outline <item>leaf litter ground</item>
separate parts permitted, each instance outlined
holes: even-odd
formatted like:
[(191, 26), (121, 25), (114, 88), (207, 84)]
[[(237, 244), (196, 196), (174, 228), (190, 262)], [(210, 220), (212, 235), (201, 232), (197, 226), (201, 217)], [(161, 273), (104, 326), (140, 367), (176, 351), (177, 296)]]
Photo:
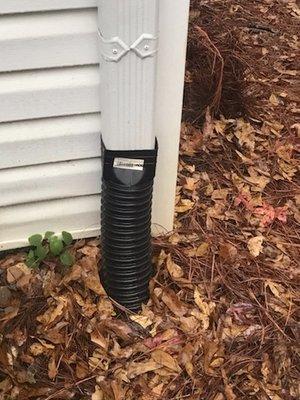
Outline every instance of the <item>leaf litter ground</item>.
[(101, 257), (97, 240), (79, 241), (71, 248), (77, 263), (70, 269), (64, 271), (55, 260), (48, 259), (37, 273), (24, 265), (25, 256), (22, 252), (3, 256), (0, 263), (0, 399), (35, 399), (150, 400), (154, 399), (227, 400), (259, 399), (264, 400), (295, 400), (299, 398), (299, 248), (300, 198), (297, 155), (299, 151), (299, 105), (297, 97), (297, 65), (299, 21), (299, 9), (294, 1), (192, 1), (191, 10), (185, 98), (177, 192), (175, 231), (154, 241), (156, 274), (151, 283), (151, 299), (138, 316), (116, 308), (106, 296), (98, 278), (98, 265)]

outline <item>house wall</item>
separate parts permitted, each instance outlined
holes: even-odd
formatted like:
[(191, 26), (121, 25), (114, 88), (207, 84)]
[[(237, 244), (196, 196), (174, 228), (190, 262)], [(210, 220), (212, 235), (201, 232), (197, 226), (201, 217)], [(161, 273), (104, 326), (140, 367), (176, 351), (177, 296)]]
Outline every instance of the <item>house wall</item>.
[[(89, 237), (98, 235), (100, 226), (101, 166), (100, 136), (101, 128), (101, 77), (99, 65), (99, 47), (97, 31), (97, 0), (0, 0), (0, 250), (25, 246), (28, 235), (49, 230), (57, 231), (66, 230), (71, 231), (75, 237)], [(172, 230), (181, 112), (189, 0), (160, 0), (160, 37), (158, 57), (158, 74), (155, 109), (155, 130), (160, 145), (158, 169), (155, 187), (153, 222), (154, 233)]]

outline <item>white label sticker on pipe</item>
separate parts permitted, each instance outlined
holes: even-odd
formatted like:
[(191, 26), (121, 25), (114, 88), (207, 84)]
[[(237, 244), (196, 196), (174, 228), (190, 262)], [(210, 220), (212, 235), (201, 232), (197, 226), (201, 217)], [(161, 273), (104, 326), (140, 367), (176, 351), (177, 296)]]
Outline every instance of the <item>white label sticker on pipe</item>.
[(144, 165), (144, 160), (140, 159), (135, 159), (119, 158), (115, 158), (114, 161), (113, 167), (115, 168), (132, 170), (143, 171)]

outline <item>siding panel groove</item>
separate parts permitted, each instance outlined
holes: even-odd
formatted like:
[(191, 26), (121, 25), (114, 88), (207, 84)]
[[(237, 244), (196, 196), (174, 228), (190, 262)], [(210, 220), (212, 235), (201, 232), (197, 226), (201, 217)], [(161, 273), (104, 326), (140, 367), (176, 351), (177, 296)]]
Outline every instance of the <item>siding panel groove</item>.
[(0, 46), (1, 50), (0, 67), (0, 72), (5, 71), (13, 71), (29, 69), (35, 69), (74, 65), (95, 64), (99, 62), (97, 48), (98, 44), (97, 39), (97, 13), (96, 9), (86, 10), (72, 10), (56, 12), (49, 12), (29, 14), (20, 14), (4, 16), (0, 17)]
[(100, 111), (100, 80), (99, 65), (91, 66), (65, 68), (7, 73), (0, 74), (0, 122), (4, 122), (76, 114), (91, 113)]
[(32, 12), (48, 10), (54, 10), (73, 9), (82, 8), (97, 7), (97, 0), (0, 0), (0, 14), (19, 13)]
[(0, 207), (0, 219), (1, 223), (0, 236), (0, 250), (3, 250), (15, 247), (20, 247), (28, 245), (27, 239), (30, 234), (41, 232), (45, 232), (50, 229), (56, 232), (60, 232), (67, 229), (76, 237), (89, 237), (99, 235), (100, 217), (99, 211), (100, 199), (100, 195), (93, 195), (91, 196), (86, 196), (63, 199), (11, 206), (7, 207)]
[(0, 124), (0, 171), (2, 169), (47, 163), (88, 158), (100, 157), (101, 152), (100, 139), (100, 126), (101, 122), (100, 113), (95, 114), (87, 114), (22, 121), (5, 123)]
[(0, 207), (5, 206), (63, 198), (88, 195), (97, 194), (101, 193), (101, 158), (71, 161), (33, 166), (0, 170)]

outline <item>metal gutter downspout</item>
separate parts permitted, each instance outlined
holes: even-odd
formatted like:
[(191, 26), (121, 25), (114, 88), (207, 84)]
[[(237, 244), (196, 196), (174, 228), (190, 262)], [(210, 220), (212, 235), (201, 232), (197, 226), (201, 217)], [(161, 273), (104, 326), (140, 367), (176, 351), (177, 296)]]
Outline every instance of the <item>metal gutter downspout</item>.
[(101, 273), (101, 280), (109, 296), (130, 310), (137, 311), (149, 297), (149, 281), (152, 275), (151, 222), (152, 196), (157, 156), (157, 143), (155, 138), (154, 125), (155, 90), (158, 41), (158, 0), (99, 0), (99, 34), (101, 54), (100, 66), (101, 70), (101, 121), (103, 169), (101, 223), (102, 258)]

